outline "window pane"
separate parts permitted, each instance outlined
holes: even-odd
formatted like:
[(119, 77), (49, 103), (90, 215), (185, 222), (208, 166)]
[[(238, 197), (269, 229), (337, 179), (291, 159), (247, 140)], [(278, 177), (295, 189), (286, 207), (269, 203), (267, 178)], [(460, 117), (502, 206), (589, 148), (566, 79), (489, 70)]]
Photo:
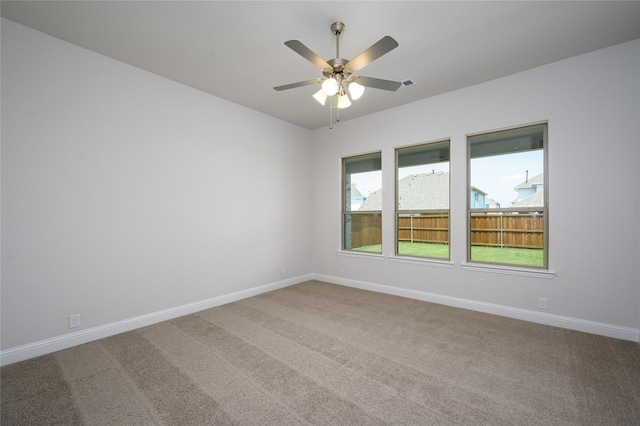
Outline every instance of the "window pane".
[(424, 214), (420, 213), (412, 214), (404, 214), (400, 213), (398, 216), (397, 232), (398, 244), (398, 254), (403, 255), (449, 259), (449, 253), (448, 247), (449, 238), (449, 217), (448, 213), (436, 214)]
[[(514, 206), (529, 207), (544, 206), (544, 154), (543, 131), (542, 126), (528, 128), (486, 135), (475, 136), (470, 138), (470, 150), (471, 154), (470, 171), (470, 208), (510, 208)], [(538, 196), (528, 198), (537, 192)]]
[(439, 142), (404, 148), (397, 150), (397, 228), (396, 232), (397, 242), (397, 254), (402, 255), (445, 259), (449, 259), (449, 141)]
[(381, 153), (374, 153), (361, 156), (347, 158), (343, 159), (343, 250), (355, 250), (382, 253), (382, 247), (381, 213), (382, 207), (382, 190)]
[(526, 213), (511, 211), (509, 212), (485, 213), (471, 213), (471, 259), (475, 261), (542, 267), (544, 266), (544, 211)]
[(344, 214), (344, 249), (380, 253), (382, 252), (381, 214), (376, 213), (372, 214)]
[(382, 207), (382, 186), (381, 155), (379, 153), (369, 155), (349, 158), (344, 158), (344, 189), (345, 193), (344, 206), (344, 211), (381, 211)]
[(525, 266), (546, 267), (546, 229), (545, 147), (546, 124), (469, 137), (469, 233), (470, 237), (469, 260), (474, 261)]

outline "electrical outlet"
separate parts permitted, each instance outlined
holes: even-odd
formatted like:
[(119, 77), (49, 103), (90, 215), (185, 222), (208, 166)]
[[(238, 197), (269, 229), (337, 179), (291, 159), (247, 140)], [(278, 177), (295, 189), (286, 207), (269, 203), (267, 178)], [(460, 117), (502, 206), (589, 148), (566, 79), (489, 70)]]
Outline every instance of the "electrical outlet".
[(339, 274), (342, 278), (343, 276), (344, 278), (345, 274), (344, 268), (339, 268)]
[(69, 315), (69, 328), (75, 328), (80, 327), (81, 323), (81, 321), (80, 314)]
[(286, 269), (282, 269), (281, 274), (282, 278), (286, 278), (287, 274), (287, 270)]
[(539, 309), (543, 309), (546, 310), (547, 308), (547, 298), (543, 298), (541, 296), (538, 300), (538, 305)]

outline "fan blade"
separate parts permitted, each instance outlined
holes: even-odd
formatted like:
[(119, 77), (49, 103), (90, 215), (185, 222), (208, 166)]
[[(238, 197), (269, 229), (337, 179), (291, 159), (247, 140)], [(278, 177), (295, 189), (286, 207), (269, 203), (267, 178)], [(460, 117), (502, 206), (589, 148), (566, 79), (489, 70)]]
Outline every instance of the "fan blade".
[(361, 53), (345, 65), (344, 68), (345, 72), (350, 74), (354, 73), (363, 68), (373, 61), (397, 47), (399, 46), (396, 40), (389, 36), (385, 36), (366, 50)]
[(400, 82), (393, 81), (375, 78), (362, 76), (354, 76), (356, 77), (351, 77), (351, 81), (357, 82), (363, 86), (389, 91), (396, 91), (401, 87), (402, 83)]
[(333, 67), (330, 65), (319, 56), (311, 50), (298, 40), (290, 40), (283, 43), (287, 46), (306, 59), (312, 63), (324, 72), (333, 72)]
[(275, 90), (280, 91), (286, 90), (290, 89), (304, 86), (309, 85), (316, 83), (321, 83), (323, 79), (317, 78), (319, 79), (315, 79), (298, 82), (280, 86), (274, 87)]

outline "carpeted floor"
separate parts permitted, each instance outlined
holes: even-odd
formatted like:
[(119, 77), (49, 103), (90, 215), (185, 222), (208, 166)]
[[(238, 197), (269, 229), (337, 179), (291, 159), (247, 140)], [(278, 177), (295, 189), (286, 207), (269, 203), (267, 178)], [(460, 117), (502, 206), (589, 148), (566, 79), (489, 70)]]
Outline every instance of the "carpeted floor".
[(1, 425), (75, 424), (110, 425), (300, 425), (476, 425), (640, 425), (640, 348), (639, 344), (350, 288), (312, 281), (1, 368)]

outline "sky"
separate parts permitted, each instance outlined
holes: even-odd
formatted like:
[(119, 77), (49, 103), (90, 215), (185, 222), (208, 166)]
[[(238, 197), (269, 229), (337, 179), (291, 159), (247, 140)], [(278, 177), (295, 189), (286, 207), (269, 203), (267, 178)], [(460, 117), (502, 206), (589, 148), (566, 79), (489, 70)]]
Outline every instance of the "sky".
[[(519, 184), (525, 182), (528, 170), (528, 177), (531, 178), (543, 172), (543, 150), (537, 150), (499, 156), (494, 156), (475, 159), (471, 160), (471, 185), (487, 193), (488, 197), (500, 203), (501, 207), (509, 207), (515, 199), (517, 194), (513, 188)], [(381, 171), (352, 174), (352, 181), (365, 196), (381, 188), (382, 178)], [(443, 171), (449, 173), (449, 163), (439, 163), (430, 165), (402, 168), (399, 172), (399, 178), (412, 174)]]
[(502, 207), (509, 207), (516, 198), (517, 194), (513, 188), (518, 185), (526, 181), (528, 172), (528, 177), (532, 178), (544, 172), (543, 150), (536, 150), (513, 154), (473, 159), (471, 162), (471, 185), (487, 193), (487, 196), (499, 202)]

